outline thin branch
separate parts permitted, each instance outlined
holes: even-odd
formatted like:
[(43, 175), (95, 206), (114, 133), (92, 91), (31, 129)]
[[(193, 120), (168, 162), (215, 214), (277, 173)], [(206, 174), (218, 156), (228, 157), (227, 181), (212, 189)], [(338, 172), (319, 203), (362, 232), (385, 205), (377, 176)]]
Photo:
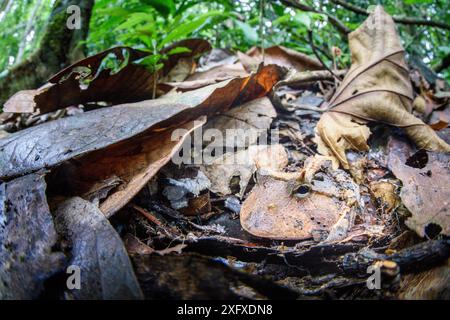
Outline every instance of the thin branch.
[(312, 30), (308, 30), (308, 37), (310, 45), (314, 54), (319, 61), (324, 67), (326, 70), (332, 74), (334, 78), (340, 82), (341, 80), (324, 62), (321, 58), (316, 49), (315, 44), (314, 46), (313, 35)]
[(261, 44), (262, 58), (262, 62), (264, 65), (265, 57), (265, 53), (264, 34), (264, 12), (265, 0), (260, 0), (260, 13), (259, 20), (260, 18), (259, 24), (260, 22), (259, 28)]
[(302, 11), (319, 13), (327, 16), (330, 23), (335, 27), (338, 32), (345, 36), (352, 31), (350, 29), (341, 21), (336, 17), (328, 13), (314, 8), (300, 2), (301, 1), (295, 0), (281, 0), (281, 1), (284, 5), (298, 9)]
[[(443, 29), (450, 30), (450, 25), (442, 22), (433, 21), (429, 19), (420, 19), (409, 17), (403, 17), (393, 16), (393, 20), (397, 23), (408, 25), (419, 25), (430, 26)], [(363, 8), (349, 3), (343, 0), (330, 0), (334, 3), (340, 5), (345, 8), (358, 14), (365, 15), (369, 15), (369, 12)]]

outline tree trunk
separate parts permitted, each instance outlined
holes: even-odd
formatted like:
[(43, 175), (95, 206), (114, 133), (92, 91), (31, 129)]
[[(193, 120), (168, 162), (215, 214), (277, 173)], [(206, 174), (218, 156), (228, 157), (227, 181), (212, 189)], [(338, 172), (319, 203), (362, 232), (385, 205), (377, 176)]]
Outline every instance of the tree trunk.
[[(46, 82), (49, 77), (64, 67), (83, 57), (84, 47), (79, 43), (86, 38), (89, 28), (89, 23), (94, 0), (57, 0), (54, 6), (51, 14), (43, 37), (39, 47), (32, 55), (9, 71), (4, 77), (0, 78), (0, 107), (11, 95), (20, 90), (37, 88)], [(66, 22), (69, 16), (66, 9), (71, 5), (76, 5), (80, 7), (81, 11), (81, 29), (69, 30), (66, 26)]]

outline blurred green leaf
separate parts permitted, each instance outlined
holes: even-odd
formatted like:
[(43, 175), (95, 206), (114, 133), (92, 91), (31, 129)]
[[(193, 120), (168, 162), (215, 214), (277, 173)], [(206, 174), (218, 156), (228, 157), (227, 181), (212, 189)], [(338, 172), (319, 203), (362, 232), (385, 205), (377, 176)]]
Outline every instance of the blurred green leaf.
[(303, 24), (308, 29), (310, 29), (312, 20), (310, 14), (307, 12), (298, 11), (296, 15), (294, 16), (294, 20), (298, 23)]
[(160, 49), (164, 47), (165, 45), (170, 43), (176, 40), (178, 40), (189, 35), (195, 31), (203, 27), (204, 25), (210, 18), (214, 17), (225, 16), (222, 12), (214, 11), (201, 15), (193, 20), (187, 21), (179, 25), (175, 28), (167, 35), (165, 37), (159, 44), (158, 48)]
[(257, 43), (259, 38), (258, 35), (257, 31), (253, 27), (246, 23), (238, 20), (237, 19), (233, 19), (236, 24), (242, 31), (247, 41), (248, 41), (253, 44)]
[(158, 12), (164, 16), (168, 16), (169, 14), (173, 14), (175, 11), (175, 5), (173, 0), (144, 0), (143, 2), (155, 8)]
[(192, 52), (191, 51), (189, 48), (183, 47), (177, 47), (172, 49), (166, 54), (170, 56), (171, 55), (182, 53)]

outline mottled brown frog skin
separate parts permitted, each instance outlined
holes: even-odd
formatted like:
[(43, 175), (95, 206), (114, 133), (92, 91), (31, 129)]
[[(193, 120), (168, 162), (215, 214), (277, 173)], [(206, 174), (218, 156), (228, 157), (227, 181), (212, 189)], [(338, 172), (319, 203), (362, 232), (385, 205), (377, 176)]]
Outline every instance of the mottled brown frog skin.
[(352, 225), (355, 213), (359, 203), (359, 187), (354, 183), (349, 174), (341, 170), (332, 170), (326, 159), (316, 157), (307, 162), (305, 166), (301, 171), (292, 173), (278, 172), (268, 172), (263, 170), (259, 172), (257, 184), (243, 204), (240, 217), (242, 227), (252, 235), (259, 237), (283, 240), (298, 240), (309, 239), (335, 241), (346, 237), (348, 227)]

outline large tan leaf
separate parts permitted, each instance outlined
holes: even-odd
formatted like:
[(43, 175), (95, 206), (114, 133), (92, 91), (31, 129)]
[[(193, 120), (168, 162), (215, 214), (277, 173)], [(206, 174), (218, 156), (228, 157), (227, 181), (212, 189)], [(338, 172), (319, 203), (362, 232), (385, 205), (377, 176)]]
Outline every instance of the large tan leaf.
[[(220, 130), (225, 141), (222, 145), (233, 148), (234, 146), (245, 147), (256, 143), (259, 137), (269, 129), (273, 119), (277, 114), (275, 109), (268, 97), (263, 97), (248, 102), (240, 106), (234, 108), (209, 120), (205, 126), (204, 130), (213, 129)], [(234, 132), (234, 140), (232, 135), (229, 135)], [(216, 147), (219, 144), (215, 142)]]
[(349, 44), (352, 55), (352, 66), (335, 94), (329, 102), (330, 111), (322, 116), (317, 126), (316, 135), (320, 137), (319, 141), (321, 152), (335, 156), (345, 169), (349, 167), (345, 154), (345, 149), (364, 150), (368, 147), (365, 143), (368, 136), (368, 129), (360, 120), (380, 122), (403, 128), (411, 139), (421, 148), (438, 151), (450, 151), (450, 146), (438, 137), (434, 131), (419, 119), (411, 114), (412, 109), (413, 93), (408, 71), (404, 56), (404, 50), (401, 44), (392, 18), (385, 12), (381, 6), (377, 6), (365, 22), (356, 30), (349, 35)]

